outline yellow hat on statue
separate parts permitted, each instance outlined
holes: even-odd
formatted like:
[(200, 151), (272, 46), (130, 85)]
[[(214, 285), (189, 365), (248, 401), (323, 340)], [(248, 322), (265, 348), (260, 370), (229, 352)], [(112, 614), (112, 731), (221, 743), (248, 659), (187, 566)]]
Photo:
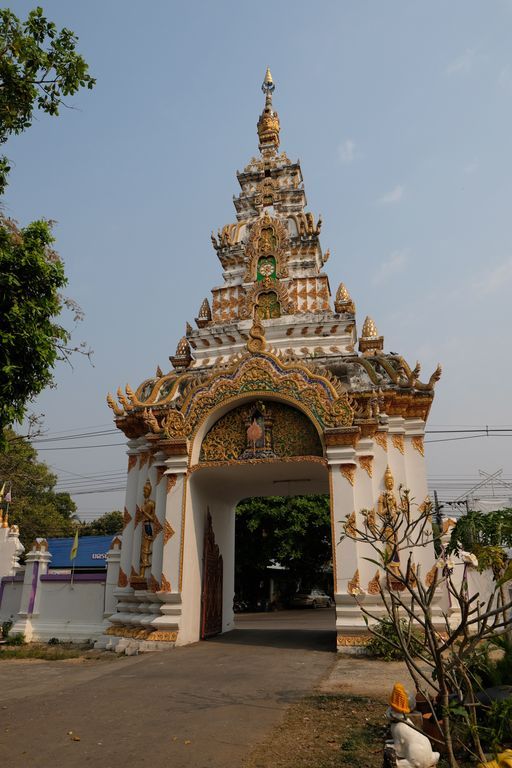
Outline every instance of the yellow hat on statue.
[(394, 686), (390, 699), (390, 704), (393, 709), (398, 712), (406, 714), (410, 712), (409, 700), (407, 694), (403, 685), (397, 682)]

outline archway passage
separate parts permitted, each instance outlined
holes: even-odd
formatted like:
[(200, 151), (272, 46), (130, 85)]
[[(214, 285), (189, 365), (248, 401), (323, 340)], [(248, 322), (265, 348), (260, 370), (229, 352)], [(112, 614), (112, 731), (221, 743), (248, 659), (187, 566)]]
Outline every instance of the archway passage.
[[(235, 512), (235, 613), (245, 613), (330, 608), (334, 605), (330, 504), (329, 495), (279, 496), (247, 498), (237, 505)], [(293, 620), (293, 612), (288, 619)]]
[[(194, 510), (194, 528), (210, 526), (206, 512), (208, 508), (216, 543), (223, 561), (222, 612), (221, 632), (226, 633), (236, 630), (227, 642), (245, 642), (247, 638), (263, 644), (282, 643), (310, 647), (312, 643), (323, 649), (335, 650), (335, 618), (333, 608), (326, 617), (325, 611), (294, 610), (289, 602), (278, 606), (289, 609), (270, 614), (258, 608), (270, 608), (270, 595), (266, 596), (264, 606), (251, 605), (255, 610), (235, 615), (233, 608), (235, 593), (235, 552), (236, 506), (242, 499), (256, 498), (263, 502), (265, 498), (288, 497), (292, 499), (300, 497), (324, 498), (329, 495), (328, 470), (324, 458), (312, 456), (295, 457), (255, 458), (236, 462), (198, 465), (190, 479), (190, 508)], [(204, 584), (204, 569), (207, 558), (206, 551), (201, 553), (201, 539), (198, 539), (195, 551), (198, 580), (193, 579), (194, 564), (191, 556), (187, 558), (188, 578), (184, 581), (182, 600), (190, 606), (193, 602), (204, 613), (204, 591), (200, 607), (191, 585), (200, 581)], [(297, 574), (301, 568), (297, 568), (286, 578), (290, 593), (302, 586)], [(304, 588), (310, 589), (315, 586), (324, 589), (333, 577), (324, 575), (322, 583), (314, 584), (306, 578), (303, 583)], [(272, 568), (263, 577), (268, 588)], [(210, 596), (213, 605), (216, 599), (213, 591)], [(259, 536), (262, 527), (257, 526)]]

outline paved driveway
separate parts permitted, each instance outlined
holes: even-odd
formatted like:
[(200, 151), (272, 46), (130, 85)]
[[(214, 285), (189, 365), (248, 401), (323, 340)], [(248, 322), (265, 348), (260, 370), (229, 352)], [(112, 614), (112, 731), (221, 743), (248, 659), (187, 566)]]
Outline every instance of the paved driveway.
[[(244, 756), (281, 718), (287, 705), (309, 692), (327, 673), (334, 663), (334, 611), (321, 609), (316, 611), (297, 611), (272, 614), (250, 614), (237, 617), (237, 629), (225, 636), (183, 648), (131, 658), (124, 657), (94, 662), (2, 662), (0, 669), (0, 752), (3, 764), (16, 768), (28, 767), (81, 768), (94, 765), (103, 768), (169, 768), (239, 768)], [(80, 741), (73, 741), (68, 731), (80, 736)]]

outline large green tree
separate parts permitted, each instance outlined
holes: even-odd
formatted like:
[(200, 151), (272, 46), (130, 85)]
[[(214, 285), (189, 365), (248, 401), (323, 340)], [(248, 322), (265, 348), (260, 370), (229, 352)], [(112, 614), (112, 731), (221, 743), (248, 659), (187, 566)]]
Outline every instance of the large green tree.
[(66, 283), (62, 262), (52, 248), (53, 239), (50, 224), (42, 221), (32, 223), (22, 230), (15, 223), (0, 216), (0, 438), (6, 426), (23, 419), (27, 403), (52, 381), (52, 371), (57, 358), (68, 353), (69, 333), (55, 321), (63, 305), (60, 290)]
[(242, 501), (236, 508), (236, 571), (239, 579), (264, 572), (267, 567), (277, 563), (287, 568), (292, 578), (308, 586), (313, 586), (321, 573), (330, 563), (332, 558), (331, 539), (331, 526), (329, 497), (321, 495), (310, 496), (253, 498)]
[[(74, 529), (72, 516), (76, 511), (76, 506), (69, 494), (54, 491), (57, 479), (45, 463), (38, 461), (37, 453), (27, 440), (17, 435), (10, 428), (6, 432), (8, 450), (0, 453), (0, 488), (6, 481), (7, 487), (12, 486), (12, 501), (9, 506), (9, 523), (18, 525), (20, 529), (20, 538), (25, 547), (29, 549), (35, 538), (40, 537), (73, 535)], [(7, 505), (3, 504), (4, 512)]]
[[(11, 135), (21, 133), (31, 126), (35, 109), (51, 115), (58, 115), (65, 98), (74, 94), (82, 87), (93, 88), (95, 81), (88, 72), (88, 65), (76, 49), (77, 37), (71, 30), (64, 28), (59, 31), (54, 23), (45, 18), (42, 7), (37, 7), (29, 13), (26, 21), (21, 21), (10, 9), (0, 9), (0, 144), (4, 144)], [(8, 159), (3, 155), (0, 159), (0, 196), (5, 189), (10, 168)]]
[[(68, 358), (73, 351), (89, 352), (82, 346), (69, 348), (69, 334), (56, 320), (64, 304), (73, 311), (76, 319), (80, 319), (82, 310), (71, 300), (63, 298), (60, 292), (66, 281), (63, 265), (52, 246), (51, 222), (37, 221), (21, 229), (12, 221), (0, 215), (0, 451), (5, 449), (4, 428), (25, 417), (27, 403), (51, 382), (54, 365), (59, 358)], [(21, 133), (30, 127), (36, 110), (57, 116), (64, 99), (84, 87), (92, 88), (96, 81), (89, 75), (87, 62), (76, 51), (77, 36), (66, 27), (59, 31), (39, 7), (29, 13), (26, 21), (20, 21), (10, 9), (0, 9), (0, 144), (4, 144), (11, 135)], [(7, 157), (0, 157), (0, 196), (5, 189), (9, 165)]]
[(88, 523), (84, 523), (79, 527), (79, 536), (98, 536), (109, 535), (113, 536), (122, 533), (123, 525), (123, 513), (117, 510), (105, 513), (98, 518)]

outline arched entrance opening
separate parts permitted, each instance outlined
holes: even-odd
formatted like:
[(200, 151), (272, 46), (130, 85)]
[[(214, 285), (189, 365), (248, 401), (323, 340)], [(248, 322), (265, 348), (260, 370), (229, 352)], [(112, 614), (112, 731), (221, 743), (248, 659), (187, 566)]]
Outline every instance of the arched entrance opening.
[[(186, 550), (187, 573), (192, 577), (184, 580), (182, 600), (195, 604), (189, 615), (195, 615), (199, 624), (194, 630), (203, 638), (232, 630), (235, 625), (233, 606), (236, 589), (235, 513), (238, 502), (250, 498), (312, 496), (329, 496), (329, 476), (322, 443), (315, 425), (297, 408), (277, 400), (251, 398), (229, 409), (207, 428), (202, 439), (198, 462), (193, 468), (190, 480), (190, 508), (195, 519), (189, 522), (189, 533), (196, 532), (196, 545)], [(335, 633), (332, 616), (333, 651)]]

